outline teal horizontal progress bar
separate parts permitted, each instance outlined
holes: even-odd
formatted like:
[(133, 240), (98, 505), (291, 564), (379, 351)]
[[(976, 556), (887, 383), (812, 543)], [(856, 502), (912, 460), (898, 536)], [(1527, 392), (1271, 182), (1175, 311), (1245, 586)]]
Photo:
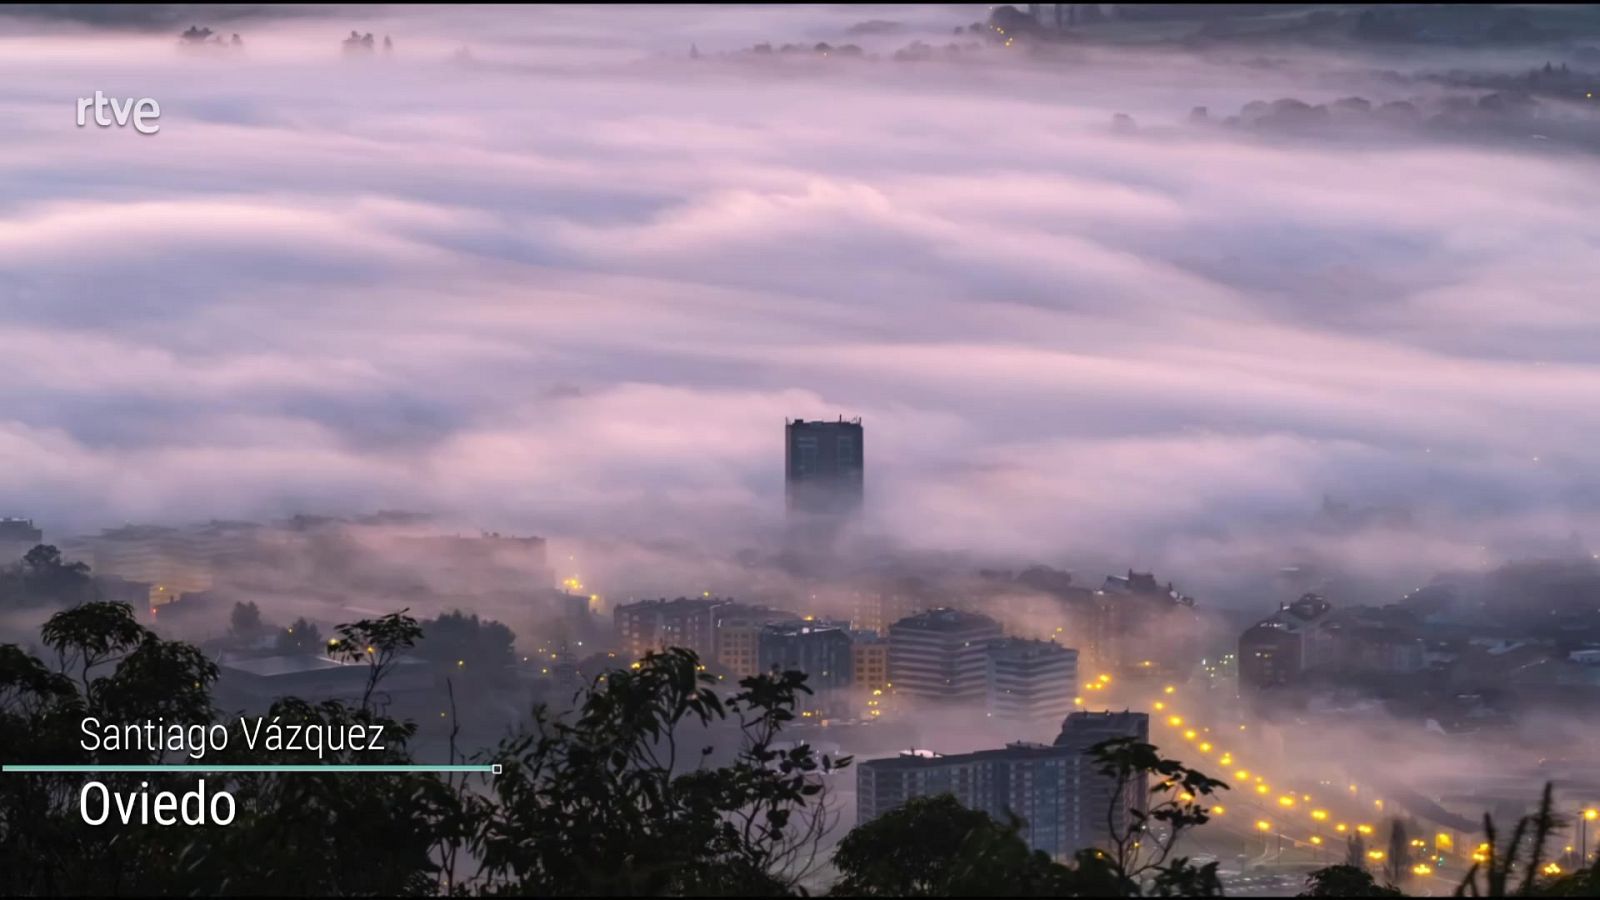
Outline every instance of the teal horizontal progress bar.
[(124, 773), (203, 773), (222, 774), (265, 773), (357, 773), (380, 774), (419, 773), (471, 773), (498, 774), (498, 765), (488, 764), (443, 765), (379, 764), (276, 765), (266, 764), (239, 765), (174, 764), (125, 765), (54, 765), (8, 764), (0, 765), (0, 772), (21, 774)]

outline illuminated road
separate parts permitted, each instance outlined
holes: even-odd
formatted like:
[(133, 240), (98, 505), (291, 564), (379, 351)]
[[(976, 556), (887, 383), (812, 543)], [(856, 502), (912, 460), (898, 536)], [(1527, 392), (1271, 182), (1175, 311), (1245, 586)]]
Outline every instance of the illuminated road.
[[(1151, 716), (1151, 741), (1167, 754), (1228, 783), (1232, 789), (1212, 797), (1210, 822), (1195, 834), (1196, 849), (1228, 860), (1227, 849), (1241, 864), (1221, 867), (1240, 872), (1239, 882), (1250, 873), (1269, 872), (1273, 888), (1284, 878), (1302, 879), (1304, 870), (1344, 861), (1351, 837), (1360, 837), (1368, 867), (1380, 870), (1388, 860), (1387, 836), (1379, 833), (1380, 820), (1395, 812), (1386, 799), (1334, 772), (1315, 785), (1297, 784), (1269, 770), (1251, 751), (1249, 726), (1214, 728), (1184, 702), (1183, 692), (1174, 684), (1123, 688), (1110, 676), (1102, 674), (1085, 684), (1079, 705), (1083, 708), (1127, 708), (1145, 711)], [(1408, 890), (1449, 895), (1470, 864), (1476, 844), (1453, 832), (1441, 831), (1427, 839), (1413, 838), (1408, 842)]]

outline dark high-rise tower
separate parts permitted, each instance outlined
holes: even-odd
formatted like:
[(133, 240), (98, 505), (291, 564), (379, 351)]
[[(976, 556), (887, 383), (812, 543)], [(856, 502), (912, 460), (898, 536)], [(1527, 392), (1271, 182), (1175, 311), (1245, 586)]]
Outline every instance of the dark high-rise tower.
[(786, 498), (790, 514), (834, 516), (852, 514), (861, 507), (864, 494), (864, 456), (863, 427), (859, 418), (847, 421), (842, 418), (835, 421), (786, 420)]

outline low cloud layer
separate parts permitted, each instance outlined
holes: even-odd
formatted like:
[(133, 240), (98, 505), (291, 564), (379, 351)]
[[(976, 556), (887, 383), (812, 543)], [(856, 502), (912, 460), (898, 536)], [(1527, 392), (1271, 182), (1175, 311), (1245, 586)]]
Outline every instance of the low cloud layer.
[[(731, 550), (778, 525), (784, 416), (865, 418), (872, 528), (909, 544), (1060, 561), (1100, 554), (1204, 580), (1217, 564), (1286, 565), (1306, 548), (1300, 528), (1326, 495), (1416, 511), (1416, 534), (1348, 538), (1350, 558), (1401, 570), (1471, 565), (1488, 544), (1510, 552), (1593, 530), (1600, 496), (1592, 449), (1600, 430), (1600, 310), (1590, 296), (1600, 277), (1600, 165), (1578, 151), (1426, 139), (1320, 143), (1182, 126), (1191, 106), (1232, 109), (1266, 94), (1325, 102), (1366, 87), (1361, 61), (1331, 59), (1266, 70), (1209, 58), (1102, 53), (1068, 64), (757, 60), (734, 53), (758, 41), (839, 40), (866, 18), (902, 21), (892, 35), (853, 38), (875, 52), (979, 18), (980, 9), (427, 9), (236, 21), (242, 54), (180, 54), (174, 37), (14, 23), (1, 38), (0, 347), (8, 364), (0, 401), (0, 513), (32, 515), (55, 535), (117, 523), (391, 508), (426, 509), (472, 525), (572, 536), (689, 537)], [(74, 98), (97, 91), (160, 100), (161, 134), (72, 126)], [(351, 28), (394, 36), (393, 57), (340, 59), (339, 40)], [(1131, 135), (1109, 127), (1116, 111), (1140, 121)]]

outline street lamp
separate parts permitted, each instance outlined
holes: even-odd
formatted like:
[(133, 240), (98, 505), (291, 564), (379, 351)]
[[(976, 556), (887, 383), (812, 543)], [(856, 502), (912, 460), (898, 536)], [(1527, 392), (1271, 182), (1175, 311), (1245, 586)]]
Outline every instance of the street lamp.
[[(1263, 840), (1263, 856), (1271, 849), (1271, 834), (1273, 830), (1273, 826), (1271, 822), (1265, 819), (1260, 819), (1255, 824), (1256, 829), (1262, 834)], [(1280, 835), (1279, 852), (1281, 858), (1281, 837)]]
[(1587, 864), (1587, 829), (1588, 823), (1600, 818), (1600, 810), (1592, 807), (1583, 810), (1580, 822), (1580, 867)]

